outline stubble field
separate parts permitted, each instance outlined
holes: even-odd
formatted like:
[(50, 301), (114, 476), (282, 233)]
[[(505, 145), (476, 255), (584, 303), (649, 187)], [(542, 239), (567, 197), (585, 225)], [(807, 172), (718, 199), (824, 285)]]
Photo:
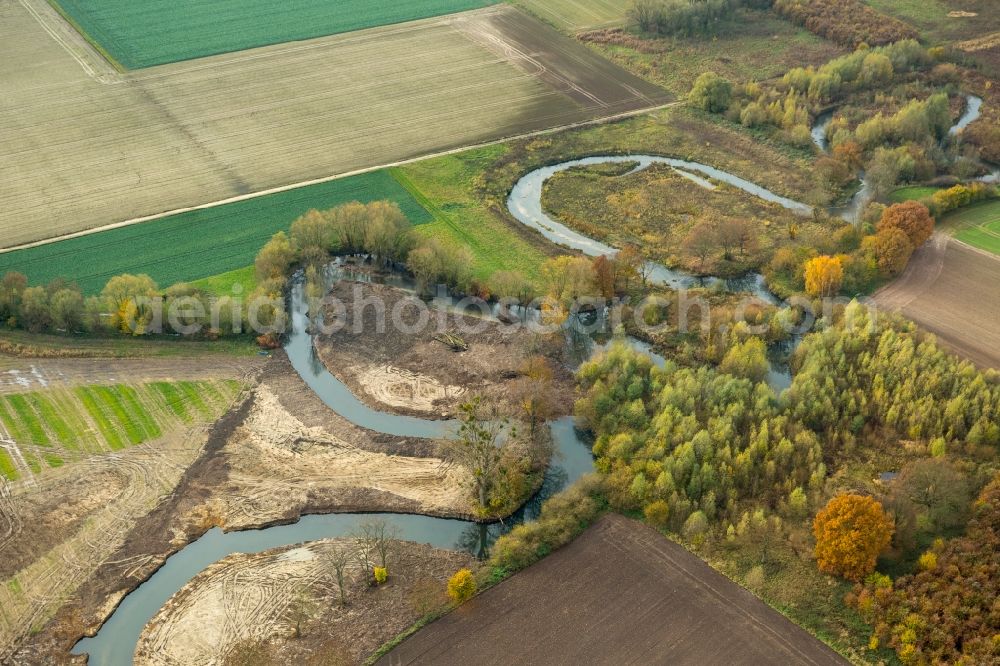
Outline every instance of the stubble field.
[(570, 39), (511, 8), (502, 7), (186, 62), (119, 75), (109, 71), (41, 0), (25, 0), (33, 10), (12, 0), (0, 0), (0, 35), (10, 56), (0, 61), (0, 75), (6, 83), (5, 104), (0, 113), (0, 244), (8, 247), (177, 210), (527, 132), (650, 107), (666, 100), (662, 91), (625, 73)]
[(632, 4), (631, 0), (517, 0), (517, 4), (544, 20), (564, 30), (575, 31), (622, 25), (627, 22), (627, 13)]
[(87, 35), (124, 68), (133, 69), (292, 41), (348, 32), (442, 15), (491, 5), (493, 0), (395, 0), (391, 2), (372, 2), (368, 0), (343, 0), (333, 3), (323, 0), (296, 0), (288, 5), (261, 0), (224, 0), (207, 3), (196, 0), (147, 1), (125, 0), (57, 0), (58, 7)]

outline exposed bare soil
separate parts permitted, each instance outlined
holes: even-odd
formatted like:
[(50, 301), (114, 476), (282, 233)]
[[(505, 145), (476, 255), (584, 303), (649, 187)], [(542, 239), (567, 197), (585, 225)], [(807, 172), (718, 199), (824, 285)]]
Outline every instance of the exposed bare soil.
[[(146, 666), (181, 666), (212, 663), (249, 663), (252, 655), (269, 664), (358, 662), (403, 630), (434, 606), (444, 604), (447, 578), (459, 568), (476, 566), (469, 554), (436, 549), (411, 542), (395, 542), (389, 563), (390, 577), (386, 584), (375, 589), (365, 584), (358, 563), (352, 562), (346, 575), (347, 605), (342, 606), (333, 570), (328, 559), (333, 552), (354, 549), (354, 540), (343, 538), (280, 548), (253, 555), (232, 555), (204, 570), (177, 593), (146, 627), (137, 646), (135, 664)], [(297, 623), (301, 636), (295, 636)]]
[[(559, 365), (560, 345), (554, 345), (524, 327), (514, 328), (486, 318), (433, 310), (425, 325), (421, 326), (418, 312), (426, 307), (421, 301), (407, 292), (393, 287), (342, 281), (330, 293), (343, 307), (340, 331), (317, 337), (317, 351), (325, 366), (367, 404), (380, 410), (429, 418), (453, 416), (459, 403), (476, 395), (503, 400), (508, 399), (512, 383), (519, 377), (525, 362), (531, 355), (542, 354), (552, 358), (554, 367)], [(565, 409), (571, 406), (572, 379), (568, 371), (558, 370), (553, 390), (567, 395), (566, 399), (553, 401)], [(457, 352), (434, 338), (440, 332), (455, 332), (468, 346), (468, 350)], [(374, 306), (358, 306), (375, 301), (384, 305), (385, 323), (380, 327), (378, 311)], [(334, 307), (326, 307), (325, 320), (331, 323), (339, 312)], [(393, 312), (398, 312), (406, 330), (393, 325)]]
[[(299, 377), (281, 350), (268, 361), (242, 404), (207, 429), (58, 468), (34, 484), (0, 488), (0, 548), (5, 551), (1, 567), (4, 577), (15, 575), (16, 584), (0, 585), (0, 658), (23, 664), (63, 662), (80, 635), (92, 635), (127, 593), (149, 577), (169, 556), (211, 528), (242, 529), (292, 521), (307, 513), (350, 511), (393, 511), (468, 518), (470, 511), (466, 472), (435, 457), (435, 441), (384, 435), (359, 428), (329, 409)], [(88, 382), (105, 376), (93, 360), (37, 367), (31, 381)], [(135, 372), (178, 375), (197, 372), (197, 361), (163, 361), (164, 365), (136, 366)], [(404, 613), (397, 624), (371, 627), (371, 650), (413, 620)]]
[[(103, 454), (81, 450), (63, 458), (63, 464), (25, 475), (17, 483), (0, 482), (0, 661), (11, 656), (17, 645), (42, 628), (68, 599), (92, 591), (86, 583), (102, 567), (107, 568), (102, 591), (108, 593), (124, 578), (148, 565), (154, 558), (148, 550), (123, 552), (134, 527), (159, 509), (181, 483), (186, 469), (195, 462), (210, 440), (211, 429), (207, 424), (187, 425), (177, 421), (164, 421), (163, 436), (141, 445)], [(78, 384), (153, 379), (251, 378), (256, 359), (214, 356), (209, 359), (166, 359), (125, 361), (112, 369), (105, 360), (85, 359), (26, 360), (0, 356), (0, 393), (55, 389)], [(7, 451), (16, 451), (27, 444), (11, 443)], [(30, 658), (31, 651), (20, 653), (16, 663)], [(33, 447), (39, 451), (51, 452), (52, 448)]]
[(607, 515), (571, 544), (479, 596), (414, 635), (379, 661), (379, 665), (426, 664), (660, 664), (701, 666), (707, 664), (841, 665), (846, 663), (838, 654), (690, 553), (653, 530), (621, 516)]
[(93, 384), (146, 383), (146, 382), (215, 379), (222, 377), (239, 377), (263, 365), (261, 357), (246, 357), (215, 355), (197, 359), (183, 358), (147, 359), (117, 359), (112, 362), (81, 358), (45, 359), (29, 359), (0, 355), (0, 393), (17, 393), (51, 388)]
[(191, 478), (200, 454), (223, 441), (221, 434), (241, 412), (237, 409), (209, 430), (203, 428), (54, 470), (32, 486), (19, 486), (14, 492), (16, 534), (2, 546), (11, 556), (4, 568), (16, 583), (0, 586), (0, 660), (20, 664), (47, 664), (67, 662), (69, 649), (84, 632), (95, 632), (121, 598), (156, 570), (171, 552), (207, 527), (190, 521), (175, 520), (182, 497), (192, 484)]
[(954, 240), (944, 232), (937, 232), (929, 243), (916, 252), (902, 276), (875, 294), (874, 300), (880, 308), (899, 312), (936, 336), (939, 342), (983, 368), (1000, 368), (1000, 291), (994, 287), (1000, 275), (1000, 258)]
[(465, 471), (434, 456), (435, 444), (427, 440), (382, 435), (357, 427), (327, 408), (295, 373), (281, 351), (268, 366), (265, 377), (254, 393), (253, 407), (211, 464), (211, 476), (215, 479), (216, 490), (201, 511), (226, 529), (243, 529), (296, 519), (303, 513), (361, 511), (394, 511), (458, 517), (471, 515)]

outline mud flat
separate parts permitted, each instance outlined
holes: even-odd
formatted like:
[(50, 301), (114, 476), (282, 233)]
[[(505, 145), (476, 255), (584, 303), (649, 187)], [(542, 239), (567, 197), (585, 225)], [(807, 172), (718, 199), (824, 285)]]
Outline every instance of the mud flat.
[(504, 663), (589, 664), (737, 664), (835, 666), (846, 664), (835, 652), (693, 555), (648, 527), (618, 515), (608, 515), (567, 546), (424, 628), (376, 663), (382, 666), (410, 664), (496, 664)]
[[(557, 362), (563, 352), (560, 345), (545, 340), (523, 326), (513, 327), (485, 317), (431, 309), (427, 324), (419, 327), (418, 311), (425, 304), (408, 292), (391, 286), (354, 282), (340, 282), (330, 293), (344, 308), (341, 312), (329, 305), (325, 311), (325, 322), (333, 322), (339, 313), (342, 325), (337, 332), (317, 337), (316, 350), (325, 367), (370, 407), (387, 412), (431, 418), (451, 418), (460, 403), (476, 395), (501, 399), (508, 395), (528, 358), (539, 353)], [(553, 390), (566, 398), (552, 401), (567, 409), (571, 404), (572, 378), (568, 372), (560, 369), (556, 373)], [(441, 329), (458, 334), (469, 348), (457, 353), (434, 337)], [(378, 302), (386, 313), (384, 326), (379, 325), (376, 307), (358, 304)], [(392, 325), (393, 312), (399, 312), (404, 328)], [(439, 325), (439, 317), (445, 317), (445, 325)]]
[(253, 400), (246, 416), (223, 447), (208, 464), (205, 480), (215, 487), (212, 498), (200, 508), (208, 520), (229, 530), (254, 528), (294, 520), (307, 513), (386, 511), (464, 518), (472, 513), (465, 471), (434, 456), (436, 445), (432, 440), (379, 434), (359, 427), (327, 408), (292, 369), (283, 352), (279, 352), (267, 367), (261, 384), (254, 389)]
[[(394, 542), (389, 562), (390, 580), (378, 588), (368, 587), (361, 578), (360, 566), (352, 560), (346, 575), (347, 603), (342, 605), (329, 559), (336, 551), (349, 551), (355, 547), (353, 538), (339, 538), (283, 547), (256, 554), (234, 554), (210, 566), (177, 592), (146, 626), (137, 646), (134, 663), (141, 666), (167, 666), (212, 663), (242, 663), (252, 655), (272, 663), (358, 663), (431, 609), (445, 602), (446, 579), (459, 568), (476, 566), (471, 555), (404, 541)], [(295, 636), (298, 623), (301, 636)]]
[[(25, 552), (19, 557), (32, 562), (19, 570), (7, 585), (0, 586), (0, 609), (0, 662), (22, 664), (63, 663), (80, 634), (97, 630), (120, 600), (162, 565), (167, 556), (210, 527), (190, 511), (212, 490), (195, 482), (205, 453), (219, 448), (246, 412), (244, 402), (210, 427), (196, 429), (187, 437), (168, 438), (56, 470), (36, 486), (20, 486), (14, 491), (27, 497), (36, 492), (39, 499), (24, 503), (27, 509), (38, 505), (37, 514), (16, 514), (21, 527), (31, 522), (56, 526), (61, 519), (66, 531), (45, 553)], [(59, 493), (97, 491), (94, 478), (122, 478), (117, 488), (95, 498), (58, 502)], [(19, 543), (26, 542), (31, 533), (15, 537)], [(85, 480), (74, 489), (74, 478)]]
[(899, 312), (936, 336), (941, 343), (981, 367), (1000, 369), (1000, 292), (994, 286), (1000, 274), (1000, 258), (956, 241), (944, 232), (938, 232), (927, 244), (915, 253), (903, 275), (873, 296), (879, 308)]

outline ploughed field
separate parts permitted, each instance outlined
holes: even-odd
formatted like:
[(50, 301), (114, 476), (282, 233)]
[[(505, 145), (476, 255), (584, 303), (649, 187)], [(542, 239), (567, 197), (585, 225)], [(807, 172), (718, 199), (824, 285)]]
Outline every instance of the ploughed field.
[(927, 244), (915, 253), (906, 270), (898, 279), (875, 294), (874, 299), (880, 308), (898, 311), (938, 337), (940, 342), (984, 368), (1000, 368), (1000, 330), (996, 324), (1000, 319), (1000, 292), (992, 287), (1000, 270), (1000, 257), (953, 241), (945, 232), (938, 232)]
[(296, 0), (278, 3), (267, 0), (216, 0), (212, 2), (191, 0), (55, 0), (58, 7), (93, 42), (124, 68), (134, 69), (275, 44), (393, 24), (483, 7), (492, 4), (492, 0), (394, 0), (390, 2), (373, 2), (369, 0)]
[(43, 0), (0, 0), (0, 39), (6, 46), (0, 69), (5, 88), (0, 127), (0, 246), (9, 247), (266, 191), (524, 133), (655, 106), (666, 101), (666, 93), (607, 62), (581, 44), (510, 7), (503, 6), (311, 40), (281, 44), (122, 74), (114, 72)]
[(607, 515), (570, 544), (416, 633), (380, 660), (379, 665), (476, 663), (701, 664), (713, 663), (838, 665), (846, 663), (838, 654), (693, 555), (648, 527), (617, 515)]

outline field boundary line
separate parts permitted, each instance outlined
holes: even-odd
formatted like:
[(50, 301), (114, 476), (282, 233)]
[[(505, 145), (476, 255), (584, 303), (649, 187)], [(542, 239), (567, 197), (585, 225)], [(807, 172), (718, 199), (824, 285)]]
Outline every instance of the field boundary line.
[(625, 112), (494, 139), (489, 141), (465, 145), (401, 160), (279, 186), (198, 205), (179, 208), (163, 212), (122, 221), (50, 238), (0, 249), (0, 255), (33, 248), (153, 221), (193, 211), (206, 210), (301, 188), (408, 165), (426, 160), (449, 156), (472, 150), (498, 145), (507, 142), (554, 134), (579, 128), (605, 124), (662, 110), (683, 104), (681, 100), (666, 103)]
[[(83, 70), (88, 77), (104, 85), (113, 85), (122, 83), (121, 75), (124, 69), (108, 54), (73, 20), (64, 11), (55, 1), (40, 0), (46, 11), (53, 13), (52, 19), (60, 22), (70, 31), (79, 37), (82, 43), (74, 44), (43, 16), (43, 11), (31, 4), (31, 0), (18, 0), (19, 4), (32, 16), (39, 25)], [(97, 71), (103, 63), (111, 69), (103, 72)]]
[[(987, 250), (972, 245), (954, 236), (951, 236), (951, 240), (964, 248), (985, 256), (993, 261), (1000, 262), (1000, 256)], [(978, 228), (977, 226), (972, 228)]]

